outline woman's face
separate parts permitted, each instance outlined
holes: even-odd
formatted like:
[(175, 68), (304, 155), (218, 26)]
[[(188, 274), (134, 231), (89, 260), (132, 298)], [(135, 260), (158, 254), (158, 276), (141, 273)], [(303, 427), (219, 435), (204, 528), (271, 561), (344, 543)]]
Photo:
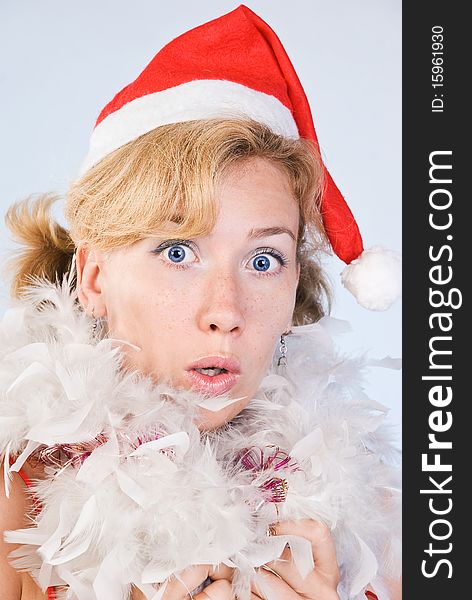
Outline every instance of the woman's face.
[(127, 366), (135, 368), (158, 381), (166, 381), (176, 388), (193, 388), (208, 396), (226, 395), (238, 401), (216, 412), (202, 409), (199, 418), (200, 429), (212, 429), (220, 426), (240, 412), (254, 395), (268, 369), (282, 333), (290, 328), (295, 301), (299, 271), (296, 259), (296, 243), (299, 221), (299, 207), (291, 192), (286, 175), (266, 160), (254, 159), (235, 167), (223, 180), (217, 196), (219, 210), (215, 227), (208, 236), (185, 240), (146, 238), (130, 246), (112, 252), (105, 257), (99, 252), (80, 251), (78, 262), (81, 299), (88, 311), (107, 318), (110, 336), (138, 346), (140, 351), (124, 347)]

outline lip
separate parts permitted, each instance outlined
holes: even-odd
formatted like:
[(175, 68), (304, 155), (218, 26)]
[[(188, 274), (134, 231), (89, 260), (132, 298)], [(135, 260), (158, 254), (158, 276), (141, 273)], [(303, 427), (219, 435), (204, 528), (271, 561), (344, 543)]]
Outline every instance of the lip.
[[(241, 372), (240, 364), (238, 360), (232, 357), (216, 356), (207, 356), (199, 359), (189, 365), (186, 369), (186, 375), (193, 388), (207, 396), (215, 396), (223, 394), (227, 392), (233, 388), (237, 381)], [(226, 373), (222, 373), (214, 376), (206, 375), (199, 372), (194, 369), (203, 369), (212, 367), (225, 369)]]

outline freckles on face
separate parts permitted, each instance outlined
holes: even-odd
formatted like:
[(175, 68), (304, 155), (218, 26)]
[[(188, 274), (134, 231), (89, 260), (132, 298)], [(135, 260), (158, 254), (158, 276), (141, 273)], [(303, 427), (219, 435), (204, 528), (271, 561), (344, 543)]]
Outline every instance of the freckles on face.
[[(106, 279), (107, 307), (107, 319), (110, 336), (128, 342), (140, 350), (124, 345), (125, 366), (151, 376), (158, 380), (173, 382), (173, 360), (180, 352), (180, 340), (190, 339), (192, 316), (190, 309), (191, 303), (190, 298), (192, 290), (174, 278), (170, 277), (166, 270), (152, 269), (155, 258), (147, 256), (154, 247), (154, 242), (149, 246), (140, 242), (132, 247), (117, 251), (103, 268)], [(120, 270), (120, 277), (116, 276), (118, 263), (124, 268)]]
[(191, 239), (144, 238), (131, 246), (114, 251), (103, 262), (101, 274), (102, 292), (104, 296), (110, 335), (138, 346), (140, 351), (124, 348), (127, 366), (138, 370), (158, 381), (166, 381), (177, 388), (195, 388), (205, 396), (224, 394), (240, 401), (216, 413), (202, 409), (202, 428), (216, 428), (238, 413), (253, 397), (267, 371), (281, 334), (290, 327), (294, 307), (298, 277), (296, 246), (299, 218), (298, 204), (291, 194), (286, 174), (264, 159), (253, 159), (235, 167), (224, 177), (217, 194), (218, 214), (215, 226), (207, 236)]

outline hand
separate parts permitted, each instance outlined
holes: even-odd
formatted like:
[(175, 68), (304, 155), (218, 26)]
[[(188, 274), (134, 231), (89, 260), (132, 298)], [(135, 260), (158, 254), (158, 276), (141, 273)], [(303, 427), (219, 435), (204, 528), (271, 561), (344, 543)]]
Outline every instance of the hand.
[[(286, 547), (280, 557), (257, 570), (265, 583), (281, 600), (340, 600), (336, 590), (340, 580), (340, 575), (337, 563), (334, 542), (327, 526), (317, 521), (307, 519), (294, 521), (282, 521), (273, 526), (273, 535), (295, 535), (305, 538), (311, 542), (315, 568), (303, 579), (293, 561), (290, 549)], [(257, 599), (265, 597), (262, 591), (253, 586), (253, 593)]]
[[(205, 590), (193, 596), (193, 600), (234, 600), (231, 589), (231, 582), (233, 570), (224, 565), (220, 565), (214, 569), (211, 565), (196, 565), (183, 570), (176, 576), (172, 576), (168, 581), (162, 600), (188, 600), (191, 596), (189, 594), (209, 577), (212, 579), (212, 583), (205, 588)], [(133, 589), (132, 600), (146, 600), (146, 596), (137, 589)]]
[[(282, 600), (340, 600), (336, 591), (340, 578), (334, 544), (328, 527), (321, 523), (313, 520), (299, 520), (297, 521), (281, 521), (274, 526), (274, 535), (296, 535), (306, 538), (311, 542), (315, 568), (304, 580), (293, 562), (290, 548), (285, 548), (281, 556), (258, 569), (258, 573), (262, 576), (265, 584)], [(194, 600), (234, 600), (231, 583), (233, 570), (223, 564), (215, 568), (208, 565), (195, 565), (179, 573), (179, 578), (173, 577), (169, 580), (162, 600), (188, 600), (191, 592), (209, 577), (213, 581), (203, 591), (193, 596)], [(263, 592), (253, 583), (251, 600), (266, 600)], [(134, 593), (133, 600), (145, 600), (145, 596)]]

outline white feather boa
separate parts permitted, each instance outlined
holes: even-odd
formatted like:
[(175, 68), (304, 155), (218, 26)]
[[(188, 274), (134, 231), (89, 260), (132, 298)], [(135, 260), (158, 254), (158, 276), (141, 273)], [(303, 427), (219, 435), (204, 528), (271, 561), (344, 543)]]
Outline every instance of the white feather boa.
[[(46, 467), (46, 479), (35, 483), (34, 492), (42, 507), (30, 528), (5, 534), (8, 542), (24, 544), (15, 554), (14, 566), (31, 572), (43, 589), (51, 585), (68, 585), (63, 597), (80, 600), (119, 600), (127, 598), (133, 583), (149, 598), (160, 599), (168, 576), (194, 564), (226, 564), (235, 568), (234, 590), (240, 600), (245, 600), (257, 567), (279, 556), (288, 542), (297, 566), (303, 574), (314, 567), (308, 540), (294, 536), (266, 536), (268, 525), (279, 519), (315, 518), (329, 525), (335, 541), (342, 580), (338, 590), (342, 599), (363, 599), (366, 585), (371, 584), (381, 600), (388, 597), (384, 579), (397, 576), (399, 549), (399, 476), (388, 427), (384, 425), (385, 407), (367, 398), (361, 384), (367, 361), (339, 356), (329, 332), (341, 322), (324, 318), (319, 324), (296, 328), (288, 338), (289, 364), (283, 377), (274, 370), (266, 376), (254, 401), (227, 426), (216, 432), (201, 435), (193, 423), (194, 409), (203, 399), (193, 392), (176, 391), (120, 369), (120, 344), (110, 339), (94, 340), (89, 319), (77, 307), (76, 298), (65, 283), (61, 288), (45, 284), (32, 288), (28, 297), (7, 311), (0, 326), (0, 456), (5, 460), (5, 483), (29, 456), (40, 448), (101, 440), (86, 459), (66, 466)], [(273, 483), (288, 486), (285, 501), (274, 504), (268, 491)], [(239, 459), (249, 448), (254, 461), (260, 453), (261, 468), (256, 471), (243, 467)], [(277, 447), (290, 455), (290, 463), (280, 466), (274, 459)]]

